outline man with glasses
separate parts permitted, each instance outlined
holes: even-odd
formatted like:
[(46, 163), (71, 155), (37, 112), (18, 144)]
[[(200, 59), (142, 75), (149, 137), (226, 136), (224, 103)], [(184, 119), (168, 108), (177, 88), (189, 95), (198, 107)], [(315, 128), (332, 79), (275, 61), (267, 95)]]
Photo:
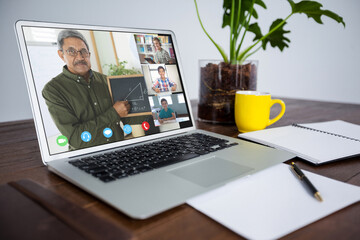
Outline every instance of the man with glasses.
[[(80, 32), (73, 30), (64, 30), (59, 33), (57, 41), (59, 57), (64, 61), (65, 65), (62, 72), (46, 84), (42, 92), (50, 113), (57, 127), (62, 134), (68, 138), (69, 148), (71, 150), (122, 140), (125, 137), (119, 123), (128, 115), (130, 108), (129, 102), (123, 101), (118, 101), (113, 105), (108, 88), (106, 75), (91, 70), (89, 46), (85, 38)], [(86, 139), (82, 137), (86, 132)], [(113, 132), (109, 134), (108, 128)], [(104, 129), (107, 129), (106, 134)]]

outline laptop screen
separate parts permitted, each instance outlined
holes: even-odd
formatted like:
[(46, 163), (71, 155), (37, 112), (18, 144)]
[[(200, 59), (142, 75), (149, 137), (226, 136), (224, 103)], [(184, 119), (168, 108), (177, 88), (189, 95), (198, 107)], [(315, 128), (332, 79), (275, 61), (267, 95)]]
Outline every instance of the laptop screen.
[(52, 155), (122, 141), (175, 130), (192, 126), (189, 112), (172, 37), (166, 34), (159, 34), (152, 32), (133, 32), (80, 29), (70, 29), (47, 27), (38, 27), (23, 26), (22, 29), (40, 111), (49, 152)]

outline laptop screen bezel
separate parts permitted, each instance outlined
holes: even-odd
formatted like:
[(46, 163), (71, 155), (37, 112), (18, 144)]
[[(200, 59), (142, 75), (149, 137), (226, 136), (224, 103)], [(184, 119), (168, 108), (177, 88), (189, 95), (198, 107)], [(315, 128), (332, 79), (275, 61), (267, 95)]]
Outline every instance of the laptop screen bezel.
[[(118, 27), (77, 24), (32, 21), (20, 20), (15, 23), (15, 29), (24, 72), (33, 114), (36, 131), (43, 163), (47, 165), (47, 162), (60, 159), (64, 159), (76, 157), (87, 154), (109, 150), (115, 148), (148, 141), (151, 140), (188, 132), (196, 129), (195, 121), (191, 109), (191, 104), (189, 100), (184, 73), (182, 68), (180, 55), (175, 35), (171, 30), (147, 29)], [(112, 143), (71, 151), (55, 154), (50, 154), (44, 125), (41, 113), (40, 106), (34, 80), (33, 77), (24, 34), (23, 27), (42, 27), (53, 28), (90, 30), (101, 31), (135, 33), (160, 34), (170, 35), (172, 39), (174, 49), (176, 56), (176, 60), (181, 82), (183, 87), (184, 98), (189, 114), (192, 126), (155, 134)]]

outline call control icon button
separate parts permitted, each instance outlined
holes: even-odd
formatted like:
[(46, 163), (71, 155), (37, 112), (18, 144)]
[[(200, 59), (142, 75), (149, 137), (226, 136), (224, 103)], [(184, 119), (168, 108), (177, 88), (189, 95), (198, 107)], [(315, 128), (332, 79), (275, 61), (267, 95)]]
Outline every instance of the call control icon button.
[(113, 131), (109, 128), (105, 128), (103, 131), (103, 135), (107, 138), (109, 138), (113, 135)]
[(125, 134), (130, 134), (132, 131), (132, 127), (130, 125), (126, 124), (125, 126), (124, 124), (123, 130)]
[(62, 135), (58, 136), (56, 141), (58, 145), (62, 147), (67, 145), (68, 144), (68, 140), (66, 136)]
[(82, 131), (81, 137), (82, 141), (87, 142), (89, 142), (90, 141), (92, 137), (90, 133), (91, 132), (85, 131), (83, 133)]
[(150, 124), (146, 121), (145, 120), (142, 124), (142, 126), (143, 130), (148, 131), (150, 128)]

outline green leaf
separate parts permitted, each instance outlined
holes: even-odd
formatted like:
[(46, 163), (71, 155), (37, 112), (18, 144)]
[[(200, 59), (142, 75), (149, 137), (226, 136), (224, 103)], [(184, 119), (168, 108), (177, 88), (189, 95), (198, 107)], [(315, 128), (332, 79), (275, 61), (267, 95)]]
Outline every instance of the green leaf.
[(292, 13), (302, 13), (306, 14), (309, 18), (313, 18), (317, 23), (322, 24), (323, 24), (321, 18), (323, 15), (328, 17), (338, 22), (338, 23), (342, 23), (345, 28), (345, 22), (344, 22), (342, 17), (333, 12), (328, 10), (324, 10), (320, 9), (323, 5), (319, 3), (314, 1), (302, 1), (298, 3), (294, 3), (294, 1), (290, 0), (287, 1), (290, 3), (292, 9)]
[[(263, 42), (262, 46), (265, 51), (267, 43), (270, 43), (273, 48), (278, 47), (282, 52), (285, 47), (289, 47), (288, 43), (290, 43), (290, 40), (283, 35), (291, 32), (289, 31), (287, 31), (282, 28), (286, 25), (286, 22), (282, 25), (272, 33), (266, 38), (263, 41)], [(274, 21), (270, 27), (269, 32), (274, 28), (280, 24), (283, 20), (284, 19), (278, 19)], [(261, 38), (262, 37), (255, 39), (254, 40), (254, 41)]]
[(258, 27), (258, 23), (254, 23), (250, 25), (249, 24), (248, 31), (254, 33), (255, 35), (254, 39), (252, 40), (255, 41), (262, 38), (263, 37), (263, 33), (262, 35), (261, 30), (259, 26)]
[(107, 67), (109, 68), (108, 73), (107, 75), (111, 76), (124, 75), (129, 75), (140, 74), (141, 72), (137, 69), (133, 68), (131, 69), (127, 69), (126, 67), (127, 61), (119, 61), (119, 65), (113, 64), (106, 64), (102, 67)]
[[(239, 3), (239, 1), (236, 1), (235, 6), (235, 19), (239, 18), (239, 22), (241, 23), (245, 22), (244, 20), (246, 15), (250, 12), (252, 5), (253, 0), (242, 0), (241, 3), (240, 19), (237, 12)], [(230, 26), (231, 22), (231, 14), (232, 0), (224, 0), (223, 5), (224, 12), (223, 17), (223, 21), (222, 28), (227, 27), (225, 26)], [(253, 5), (258, 5), (266, 9), (266, 7), (265, 3), (261, 0), (255, 0), (255, 4)], [(254, 9), (252, 13), (253, 17), (258, 20), (258, 15), (255, 9)], [(234, 31), (236, 30), (238, 29), (234, 29)]]

